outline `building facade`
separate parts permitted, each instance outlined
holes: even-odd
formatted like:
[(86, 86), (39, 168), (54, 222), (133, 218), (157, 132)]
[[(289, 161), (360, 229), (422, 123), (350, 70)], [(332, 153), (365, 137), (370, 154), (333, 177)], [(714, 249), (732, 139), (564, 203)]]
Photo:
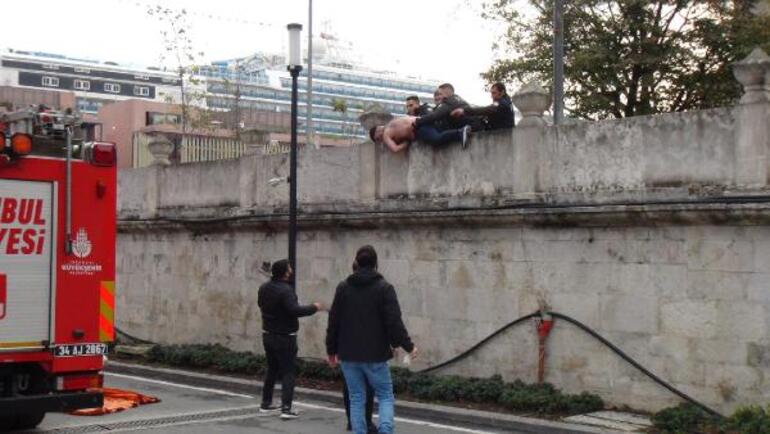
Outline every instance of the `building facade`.
[(7, 50), (0, 53), (0, 85), (4, 86), (55, 92), (72, 92), (75, 96), (75, 107), (82, 113), (95, 115), (101, 106), (107, 103), (132, 99), (151, 101), (166, 101), (179, 99), (180, 79), (175, 74), (155, 69), (119, 65), (113, 62), (101, 62), (84, 59), (78, 59), (50, 53), (14, 50)]

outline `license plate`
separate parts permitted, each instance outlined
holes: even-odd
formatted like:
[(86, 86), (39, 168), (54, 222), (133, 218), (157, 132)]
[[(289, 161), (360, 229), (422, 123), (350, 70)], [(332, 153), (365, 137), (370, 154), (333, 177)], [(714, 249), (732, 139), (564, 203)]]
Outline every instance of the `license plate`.
[(92, 344), (79, 344), (57, 345), (54, 349), (54, 355), (58, 357), (94, 356), (105, 355), (108, 353), (108, 345), (101, 343), (94, 343)]

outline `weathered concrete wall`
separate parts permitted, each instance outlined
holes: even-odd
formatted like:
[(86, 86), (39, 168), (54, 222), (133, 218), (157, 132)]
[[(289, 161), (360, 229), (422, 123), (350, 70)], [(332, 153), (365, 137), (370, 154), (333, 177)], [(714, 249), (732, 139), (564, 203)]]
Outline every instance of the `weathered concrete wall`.
[[(354, 252), (362, 244), (375, 244), (381, 255), (381, 270), (396, 285), (408, 326), (423, 351), (418, 368), (453, 357), (505, 323), (537, 309), (539, 299), (596, 329), (646, 366), (697, 398), (725, 410), (770, 398), (770, 214), (766, 161), (744, 155), (766, 156), (770, 142), (770, 111), (766, 102), (736, 108), (555, 127), (528, 127), (475, 136), (468, 151), (454, 144), (440, 150), (416, 143), (408, 153), (393, 156), (369, 144), (354, 148), (304, 151), (300, 156), (300, 190), (299, 291), (302, 301), (330, 301), (337, 282), (347, 274)], [(287, 187), (269, 187), (267, 179), (288, 174), (286, 156), (248, 156), (237, 161), (123, 171), (119, 178), (119, 267), (118, 326), (134, 334), (162, 342), (219, 342), (235, 348), (262, 351), (256, 289), (265, 278), (259, 271), (261, 264), (285, 256)], [(615, 403), (654, 410), (675, 401), (668, 392), (646, 379), (591, 338), (561, 322), (550, 339), (547, 380), (570, 391), (595, 391)], [(505, 334), (449, 371), (478, 376), (496, 373), (532, 381), (536, 372), (536, 343), (533, 325), (526, 325)], [(301, 355), (323, 357), (324, 316), (303, 320)]]

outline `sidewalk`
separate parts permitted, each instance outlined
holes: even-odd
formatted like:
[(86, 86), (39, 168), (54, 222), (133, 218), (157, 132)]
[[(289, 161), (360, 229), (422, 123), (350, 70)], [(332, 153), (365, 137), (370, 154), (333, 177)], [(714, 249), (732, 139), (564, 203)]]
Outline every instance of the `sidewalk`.
[[(581, 425), (559, 422), (492, 412), (466, 409), (455, 407), (403, 401), (396, 401), (396, 411), (399, 416), (416, 417), (449, 423), (464, 424), (493, 429), (512, 430), (531, 433), (556, 434), (591, 433), (607, 433), (616, 432), (620, 430), (608, 430)], [(260, 395), (262, 383), (254, 380), (174, 369), (153, 367), (143, 365), (110, 360), (105, 368), (107, 372), (141, 376), (203, 387), (224, 389), (235, 392)], [(342, 405), (341, 393), (297, 387), (295, 394), (297, 398)]]

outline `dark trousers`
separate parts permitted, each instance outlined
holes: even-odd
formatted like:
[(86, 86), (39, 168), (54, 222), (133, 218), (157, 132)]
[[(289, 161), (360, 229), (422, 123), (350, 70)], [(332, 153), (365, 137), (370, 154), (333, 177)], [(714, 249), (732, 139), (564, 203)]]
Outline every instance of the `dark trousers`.
[(458, 129), (453, 129), (442, 131), (438, 130), (434, 125), (423, 125), (418, 128), (416, 132), (416, 138), (422, 142), (433, 145), (444, 145), (450, 142), (454, 141), (458, 142), (462, 140), (462, 130)]
[(265, 351), (268, 366), (263, 386), (262, 405), (265, 406), (272, 404), (273, 393), (276, 380), (280, 378), (282, 386), (282, 409), (286, 410), (291, 408), (294, 394), (296, 370), (296, 358), (298, 349), (296, 336), (278, 335), (265, 333), (263, 336), (263, 344)]
[[(367, 382), (366, 387), (366, 391), (365, 414), (367, 425), (369, 427), (373, 427), (374, 425), (372, 421), (374, 398), (374, 390)], [(348, 426), (349, 428), (351, 426), (350, 415), (350, 404), (349, 391), (343, 375), (343, 396)]]

